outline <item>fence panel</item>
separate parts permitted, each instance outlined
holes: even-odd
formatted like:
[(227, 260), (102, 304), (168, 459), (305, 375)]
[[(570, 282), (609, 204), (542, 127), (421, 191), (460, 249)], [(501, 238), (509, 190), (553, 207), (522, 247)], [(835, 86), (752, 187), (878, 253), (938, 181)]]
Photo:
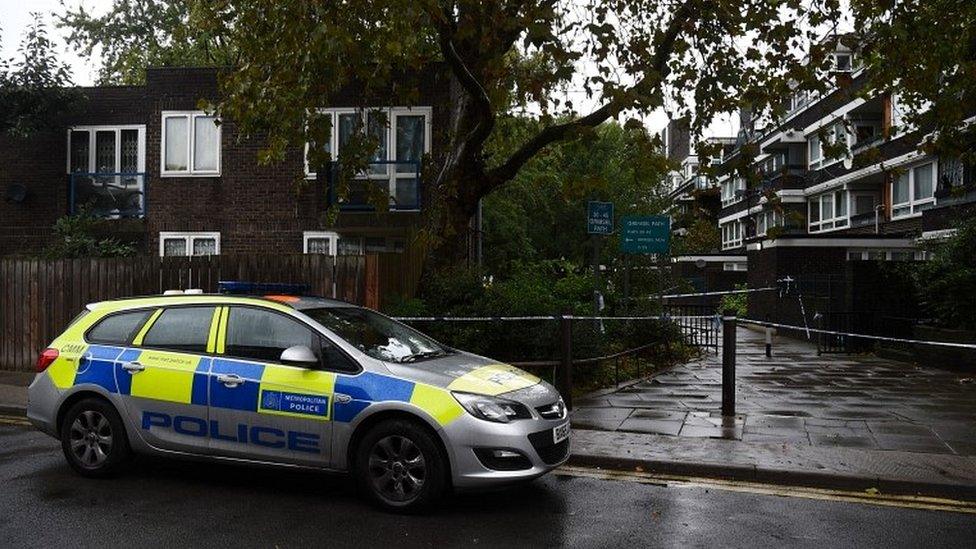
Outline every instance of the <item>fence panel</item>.
[(219, 280), (241, 280), (308, 284), (311, 294), (337, 298), (360, 304), (379, 305), (381, 296), (406, 292), (412, 296), (419, 278), (420, 266), (413, 263), (413, 256), (373, 258), (367, 263), (365, 256), (295, 255), (234, 255), (187, 257), (148, 257), (50, 260), (11, 258), (0, 258), (0, 369), (30, 370), (38, 354), (88, 303), (136, 295), (155, 295), (169, 289), (199, 288), (206, 292), (216, 292)]

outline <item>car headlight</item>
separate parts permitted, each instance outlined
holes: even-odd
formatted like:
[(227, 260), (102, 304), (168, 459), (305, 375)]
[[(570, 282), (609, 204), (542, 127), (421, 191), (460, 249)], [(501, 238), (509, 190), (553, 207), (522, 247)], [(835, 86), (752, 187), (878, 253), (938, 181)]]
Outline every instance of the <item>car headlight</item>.
[(532, 417), (528, 409), (522, 404), (509, 400), (490, 396), (459, 392), (451, 392), (456, 400), (472, 415), (480, 419), (494, 422), (507, 423), (515, 419), (527, 419)]

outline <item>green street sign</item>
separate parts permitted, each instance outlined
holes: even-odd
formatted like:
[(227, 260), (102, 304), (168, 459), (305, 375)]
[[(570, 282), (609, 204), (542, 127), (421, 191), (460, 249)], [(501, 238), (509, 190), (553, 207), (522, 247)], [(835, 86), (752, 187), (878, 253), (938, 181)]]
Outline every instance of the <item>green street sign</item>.
[(587, 232), (591, 234), (611, 235), (613, 231), (613, 204), (608, 202), (593, 201), (589, 201), (587, 215)]
[(662, 215), (652, 216), (628, 216), (620, 218), (620, 248), (622, 253), (631, 254), (663, 254), (668, 252), (670, 241), (670, 217)]

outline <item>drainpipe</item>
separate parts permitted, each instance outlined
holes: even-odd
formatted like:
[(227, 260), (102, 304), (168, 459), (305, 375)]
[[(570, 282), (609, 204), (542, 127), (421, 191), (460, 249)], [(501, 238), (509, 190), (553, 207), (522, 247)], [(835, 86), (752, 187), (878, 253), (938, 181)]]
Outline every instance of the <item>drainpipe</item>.
[(878, 204), (880, 205), (875, 206), (875, 233), (880, 235), (880, 213), (884, 206), (883, 204)]

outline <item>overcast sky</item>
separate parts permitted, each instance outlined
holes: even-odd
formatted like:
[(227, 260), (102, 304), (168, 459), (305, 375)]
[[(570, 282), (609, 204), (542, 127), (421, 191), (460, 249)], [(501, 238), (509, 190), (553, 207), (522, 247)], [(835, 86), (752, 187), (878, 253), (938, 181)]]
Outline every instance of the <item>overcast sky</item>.
[[(0, 0), (0, 30), (2, 30), (2, 58), (10, 58), (15, 56), (23, 33), (32, 19), (31, 12), (40, 12), (48, 24), (48, 35), (57, 45), (59, 55), (68, 63), (73, 72), (73, 80), (76, 85), (92, 85), (97, 77), (97, 66), (88, 62), (66, 46), (63, 37), (65, 32), (54, 27), (51, 12), (61, 12), (61, 0)], [(63, 0), (68, 6), (82, 5), (91, 13), (103, 13), (109, 9), (113, 0)], [(734, 120), (729, 119), (713, 123), (710, 134), (717, 135), (735, 135), (737, 125)], [(569, 92), (569, 97), (583, 113), (597, 106), (594, 101), (587, 98), (582, 91)], [(667, 119), (662, 110), (644, 117), (646, 124), (651, 131), (658, 131), (666, 125)]]

